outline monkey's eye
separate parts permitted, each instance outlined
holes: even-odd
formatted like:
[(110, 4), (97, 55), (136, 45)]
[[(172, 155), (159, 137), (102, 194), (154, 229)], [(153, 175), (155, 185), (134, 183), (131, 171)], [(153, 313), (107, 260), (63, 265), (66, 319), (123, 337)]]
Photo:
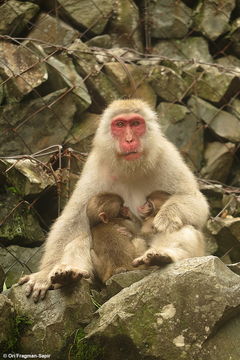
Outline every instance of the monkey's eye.
[(122, 121), (118, 121), (117, 123), (116, 121), (116, 126), (119, 127), (124, 127), (125, 123)]
[(135, 120), (131, 122), (131, 126), (139, 126), (140, 125), (140, 121), (139, 120)]

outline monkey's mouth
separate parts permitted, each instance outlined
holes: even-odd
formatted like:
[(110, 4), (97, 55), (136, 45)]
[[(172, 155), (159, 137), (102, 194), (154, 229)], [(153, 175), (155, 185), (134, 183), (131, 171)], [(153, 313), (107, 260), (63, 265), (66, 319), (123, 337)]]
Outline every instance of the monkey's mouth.
[(142, 153), (141, 153), (137, 151), (131, 151), (127, 152), (124, 152), (120, 154), (120, 158), (121, 157), (127, 160), (133, 160), (137, 159), (141, 157)]

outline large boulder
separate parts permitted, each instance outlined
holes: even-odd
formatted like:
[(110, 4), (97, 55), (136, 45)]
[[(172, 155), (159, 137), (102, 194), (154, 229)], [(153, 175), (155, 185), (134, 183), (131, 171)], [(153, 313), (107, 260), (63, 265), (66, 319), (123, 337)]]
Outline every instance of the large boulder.
[[(197, 359), (202, 360), (208, 359), (211, 352), (211, 360), (240, 359), (240, 347), (232, 345), (240, 342), (239, 330), (240, 326), (240, 280), (239, 276), (230, 271), (218, 258), (210, 256), (206, 257), (189, 259), (170, 266), (163, 270), (156, 271), (123, 290), (108, 301), (99, 309), (97, 318), (86, 327), (87, 337), (94, 344), (102, 343), (105, 358), (109, 360), (116, 359), (158, 359), (173, 360), (183, 358), (187, 360)], [(221, 341), (224, 336), (224, 345)]]

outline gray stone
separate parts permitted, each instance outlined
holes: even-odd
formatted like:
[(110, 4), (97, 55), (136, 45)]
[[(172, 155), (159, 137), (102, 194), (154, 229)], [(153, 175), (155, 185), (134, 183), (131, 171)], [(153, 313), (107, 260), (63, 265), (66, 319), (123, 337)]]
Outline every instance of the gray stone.
[(1, 294), (0, 295), (0, 329), (1, 327), (0, 336), (0, 350), (1, 354), (11, 352), (12, 348), (16, 343), (17, 339), (16, 337), (15, 322), (15, 313), (12, 302), (5, 296)]
[(235, 145), (229, 142), (227, 143), (216, 142), (208, 143), (204, 154), (205, 162), (205, 166), (201, 170), (201, 175), (205, 178), (219, 181), (224, 182), (227, 180), (233, 162), (235, 150)]
[(176, 102), (174, 101), (180, 102), (186, 96), (188, 88), (187, 82), (181, 77), (181, 73), (177, 69), (175, 70), (169, 67), (157, 65), (152, 68), (151, 77), (151, 84), (155, 92), (163, 99), (170, 102)]
[[(235, 360), (240, 357), (240, 351), (237, 345), (240, 339), (238, 332), (229, 334), (223, 348), (217, 340), (222, 332), (226, 333), (231, 325), (231, 314), (234, 315), (239, 328), (240, 314), (240, 297), (239, 276), (230, 271), (218, 258), (210, 256), (200, 258), (188, 259), (153, 273), (122, 291), (101, 306), (97, 313), (98, 317), (87, 326), (87, 338), (95, 344), (100, 342), (104, 352), (104, 358), (109, 360), (116, 359), (161, 359), (163, 355), (165, 360), (170, 360), (183, 358), (187, 360), (198, 359), (209, 359), (209, 351), (212, 355), (211, 360), (217, 360), (220, 352), (224, 349), (221, 359), (226, 359), (231, 357)], [(233, 348), (232, 343), (237, 344)]]
[[(1, 293), (3, 289), (3, 285), (5, 280), (5, 273), (1, 265), (0, 266), (0, 291)], [(0, 250), (1, 252), (1, 248)]]
[(235, 0), (201, 0), (195, 12), (195, 25), (196, 29), (203, 33), (205, 36), (211, 40), (217, 39), (220, 35), (229, 30), (229, 26), (228, 24), (230, 17), (231, 13), (235, 6)]
[(38, 194), (43, 190), (50, 186), (52, 186), (56, 184), (55, 178), (46, 172), (46, 168), (42, 166), (36, 160), (32, 159), (21, 159), (17, 160), (13, 159), (6, 160), (0, 160), (0, 171), (6, 179), (15, 189), (17, 193), (23, 196), (29, 195)]
[(30, 93), (35, 88), (42, 84), (45, 80), (46, 82), (48, 76), (45, 64), (41, 62), (41, 58), (37, 54), (27, 47), (27, 43), (25, 46), (17, 46), (11, 43), (0, 41), (0, 73), (3, 80), (6, 80), (5, 84), (5, 88), (8, 100), (8, 102), (15, 102), (21, 100), (25, 95)]
[(240, 59), (237, 58), (237, 57), (230, 55), (217, 59), (216, 58), (216, 63), (225, 67), (225, 70), (230, 71), (236, 71), (240, 72)]
[(123, 68), (122, 63), (116, 62), (109, 62), (105, 64), (104, 68), (109, 78), (118, 89), (121, 94), (131, 98), (131, 97), (136, 98), (140, 98), (150, 104), (154, 109), (157, 101), (157, 97), (155, 93), (152, 88), (145, 79), (146, 79), (145, 69), (139, 66), (130, 64), (125, 64)]
[(107, 48), (107, 49), (112, 47), (112, 43), (111, 36), (107, 34), (103, 34), (105, 35), (100, 35), (93, 38), (87, 41), (86, 44), (90, 47), (96, 47), (103, 48)]
[(103, 107), (107, 104), (120, 97), (120, 94), (116, 88), (109, 79), (102, 71), (102, 64), (99, 64), (94, 54), (89, 47), (79, 40), (76, 40), (69, 48), (70, 53), (71, 53), (75, 60), (76, 65), (76, 69), (80, 75), (84, 78), (86, 77), (86, 81), (85, 83), (91, 95), (95, 97), (95, 103), (97, 111), (102, 111)]
[(190, 94), (193, 94), (207, 100), (214, 102), (219, 102), (222, 100), (226, 101), (225, 96), (227, 92), (231, 92), (231, 94), (237, 93), (239, 89), (239, 83), (240, 69), (236, 68), (230, 71), (226, 71), (225, 67), (216, 67), (212, 65), (196, 64), (191, 64), (193, 65), (188, 65), (183, 68), (183, 75), (185, 80), (188, 84)]
[(0, 242), (4, 244), (12, 245), (17, 243), (23, 245), (21, 246), (28, 245), (38, 244), (43, 242), (45, 238), (43, 231), (40, 226), (35, 214), (34, 214), (33, 210), (29, 208), (29, 203), (23, 200), (16, 194), (10, 192), (11, 187), (8, 194), (0, 194)]
[[(49, 146), (62, 143), (72, 127), (74, 117), (78, 110), (75, 95), (70, 93), (67, 88), (55, 92), (38, 99), (17, 104), (5, 105), (0, 111), (0, 131), (5, 137), (5, 141), (0, 144), (0, 154), (8, 155), (25, 154), (33, 153), (43, 149)], [(13, 127), (15, 131), (11, 131)]]
[(109, 299), (118, 293), (123, 289), (128, 287), (134, 283), (138, 282), (146, 276), (150, 274), (150, 273), (155, 270), (132, 270), (134, 271), (129, 271), (122, 273), (117, 274), (108, 279), (106, 283), (106, 287), (102, 292), (104, 296), (105, 302), (108, 298)]
[(203, 125), (192, 115), (187, 107), (181, 105), (161, 102), (157, 109), (157, 112), (159, 116), (159, 120), (163, 131), (169, 140), (175, 144), (185, 158), (186, 162), (195, 170), (199, 170), (201, 168), (203, 156), (203, 145), (204, 147), (203, 136), (204, 131), (203, 129)]
[(202, 120), (218, 135), (231, 141), (236, 142), (240, 141), (240, 121), (236, 117), (225, 111), (220, 110), (207, 102), (193, 95), (189, 100), (188, 105), (193, 114), (197, 119)]
[(240, 38), (240, 17), (233, 22), (231, 32), (230, 38), (232, 42), (232, 48), (235, 54), (239, 57), (240, 55), (240, 44), (239, 46)]
[(43, 253), (43, 247), (27, 248), (15, 245), (17, 246), (0, 247), (0, 264), (4, 270), (6, 275), (5, 282), (7, 288), (9, 288), (18, 281), (20, 277), (24, 274), (29, 274), (35, 272), (37, 272), (39, 263)]
[(143, 39), (141, 30), (139, 26), (140, 20), (139, 10), (137, 6), (133, 0), (123, 0), (119, 1), (114, 1), (114, 14), (109, 23), (108, 31), (111, 37), (113, 45), (119, 47), (125, 47), (134, 49), (139, 51), (143, 51), (143, 46), (142, 41)]
[(78, 111), (81, 112), (87, 109), (91, 103), (91, 99), (86, 86), (81, 76), (77, 72), (71, 58), (65, 55), (54, 56), (49, 57), (47, 61), (48, 67), (49, 79), (44, 85), (48, 90), (48, 92), (53, 92), (67, 87), (72, 88), (72, 93), (76, 95), (76, 99), (78, 107)]
[(157, 0), (155, 1), (151, 1), (149, 5), (149, 10), (150, 32), (151, 36), (155, 38), (164, 38), (162, 39), (171, 38), (182, 38), (187, 34), (192, 23), (192, 10), (188, 7), (181, 1), (169, 0)]
[(86, 281), (81, 281), (81, 283), (70, 286), (58, 290), (48, 291), (46, 299), (35, 304), (32, 299), (25, 298), (25, 285), (12, 287), (7, 294), (8, 298), (12, 301), (19, 316), (29, 318), (28, 324), (21, 333), (18, 344), (19, 352), (25, 354), (51, 354), (51, 358), (56, 359), (66, 359), (68, 355), (70, 341), (77, 329), (89, 322), (93, 315), (95, 309), (90, 296), (89, 285)]
[(234, 217), (224, 218), (216, 217), (209, 220), (207, 224), (207, 228), (216, 239), (218, 246), (217, 256), (223, 256), (228, 253), (232, 262), (236, 262), (240, 261), (240, 218), (232, 218)]
[(240, 100), (238, 99), (234, 99), (230, 104), (228, 107), (229, 112), (235, 116), (240, 120)]
[(209, 52), (208, 45), (207, 41), (203, 38), (199, 37), (189, 37), (189, 38), (178, 40), (166, 40), (158, 41), (153, 48), (153, 53), (175, 60), (192, 60), (196, 61), (212, 63), (213, 61), (212, 57)]
[(77, 123), (75, 123), (74, 127), (73, 127), (70, 135), (66, 140), (66, 144), (71, 147), (78, 151), (87, 153), (91, 150), (92, 144), (92, 140), (95, 133), (99, 124), (99, 120), (100, 116), (98, 114), (88, 113), (86, 112), (79, 115)]
[(27, 36), (35, 40), (39, 40), (39, 42), (37, 41), (42, 47), (47, 54), (52, 53), (56, 48), (61, 47), (60, 48), (69, 46), (74, 40), (80, 36), (79, 32), (67, 24), (62, 21), (61, 19), (51, 16), (46, 13), (41, 13), (36, 20), (33, 28)]
[(91, 3), (87, 0), (59, 0), (53, 2), (54, 7), (59, 6), (59, 11), (61, 15), (69, 20), (74, 24), (78, 26), (84, 27), (88, 29), (92, 32), (96, 34), (100, 34), (102, 33), (110, 18), (114, 9), (114, 5), (113, 1), (103, 0), (95, 0), (94, 3)]
[(15, 36), (21, 33), (26, 27), (32, 19), (39, 11), (39, 6), (31, 2), (23, 1), (9, 0), (5, 2), (0, 6), (0, 34), (3, 35), (10, 34), (11, 36)]

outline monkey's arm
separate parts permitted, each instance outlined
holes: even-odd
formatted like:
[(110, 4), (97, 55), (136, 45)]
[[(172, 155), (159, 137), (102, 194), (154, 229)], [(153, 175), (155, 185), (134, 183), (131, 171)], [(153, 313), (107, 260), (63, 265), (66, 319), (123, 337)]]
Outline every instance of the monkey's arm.
[(158, 232), (172, 232), (181, 229), (185, 225), (191, 225), (200, 230), (202, 229), (206, 222), (208, 217), (208, 205), (205, 198), (197, 189), (193, 194), (180, 194), (172, 195), (168, 201), (164, 204), (155, 217), (153, 221), (154, 226)]
[(165, 139), (164, 148), (165, 150), (162, 154), (159, 161), (159, 171), (158, 175), (159, 183), (159, 189), (164, 190), (171, 194), (170, 198), (164, 203), (155, 217), (153, 224), (157, 231), (162, 232), (172, 232), (179, 229), (185, 225), (192, 225), (197, 229), (202, 229), (207, 220), (209, 212), (208, 204), (205, 198), (199, 190), (197, 182), (193, 174), (183, 160), (175, 146)]
[(47, 291), (54, 284), (59, 283), (63, 284), (69, 279), (70, 281), (80, 277), (88, 277), (92, 275), (93, 268), (90, 254), (91, 236), (88, 221), (86, 214), (86, 205), (90, 197), (102, 190), (100, 180), (96, 178), (95, 173), (97, 173), (95, 164), (91, 156), (86, 164), (81, 177), (78, 182), (76, 187), (68, 203), (62, 213), (53, 226), (46, 241), (45, 246), (44, 254), (41, 261), (39, 272), (24, 277), (19, 280), (19, 284), (27, 283), (26, 290), (26, 296), (32, 295), (35, 302), (40, 298), (44, 298)]

